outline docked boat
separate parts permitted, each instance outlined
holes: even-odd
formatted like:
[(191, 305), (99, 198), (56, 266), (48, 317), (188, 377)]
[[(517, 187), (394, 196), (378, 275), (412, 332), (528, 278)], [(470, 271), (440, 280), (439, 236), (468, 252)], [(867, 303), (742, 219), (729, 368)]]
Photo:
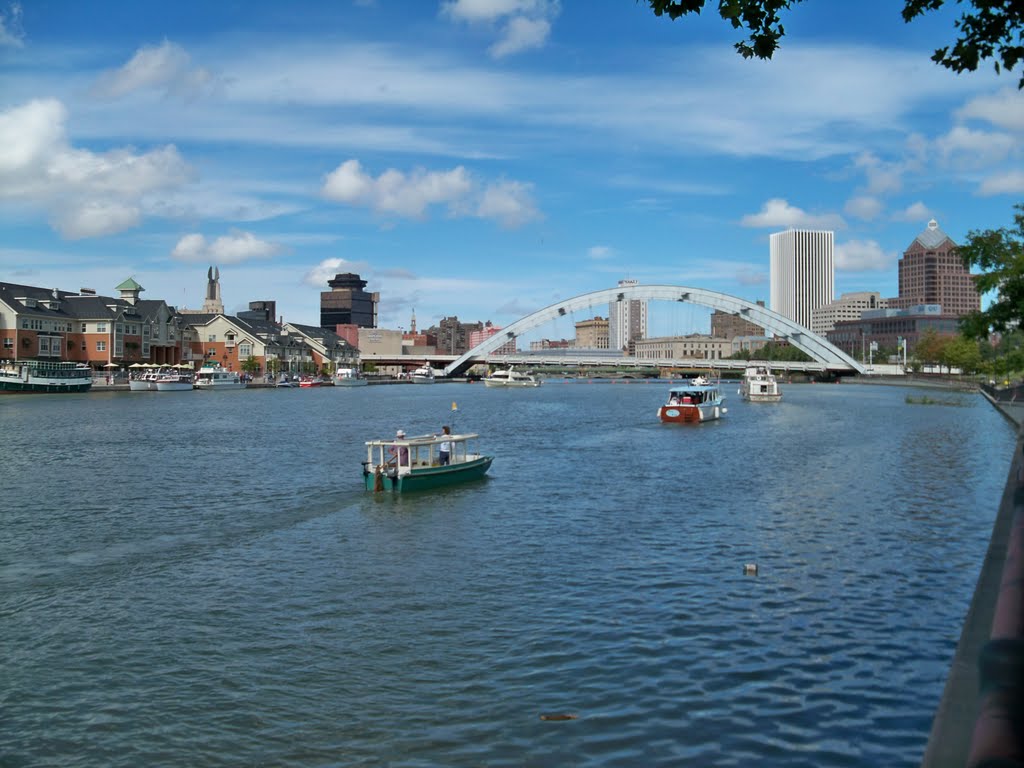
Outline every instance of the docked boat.
[(299, 381), (299, 388), (309, 388), (321, 386), (323, 382), (318, 378), (310, 376), (302, 376)]
[(490, 387), (518, 388), (523, 387), (540, 387), (541, 381), (530, 374), (517, 371), (512, 367), (507, 368), (509, 369), (495, 371), (483, 379), (485, 386)]
[(659, 408), (658, 414), (661, 421), (667, 423), (697, 423), (718, 419), (728, 411), (723, 405), (724, 399), (718, 382), (714, 382), (703, 376), (698, 376), (685, 385), (673, 386), (669, 391), (668, 401)]
[(753, 366), (746, 368), (740, 387), (739, 392), (743, 399), (752, 402), (777, 402), (781, 400), (782, 394), (779, 388), (776, 376), (772, 373), (771, 369), (765, 366)]
[(156, 391), (156, 380), (164, 374), (153, 370), (141, 370), (138, 372), (131, 372), (129, 379), (129, 387), (130, 391)]
[(178, 372), (164, 375), (157, 379), (155, 383), (157, 391), (163, 392), (170, 391), (192, 391), (194, 384), (194, 378), (191, 372)]
[(69, 362), (59, 362), (27, 360), (29, 361), (5, 361), (0, 364), (0, 392), (11, 393), (59, 393), (88, 391), (92, 385), (92, 370), (88, 365)]
[[(471, 442), (480, 436), (473, 434), (406, 437), (401, 433), (393, 439), (366, 441), (367, 453), (362, 469), (366, 491), (384, 491), (405, 492), (431, 489), (482, 478), (491, 466), (493, 457), (471, 452)], [(443, 443), (448, 443), (450, 450), (448, 463), (442, 465), (440, 451)]]
[(334, 382), (335, 386), (347, 387), (362, 386), (367, 385), (368, 381), (360, 373), (357, 369), (349, 368), (339, 368), (334, 377)]
[(275, 382), (275, 387), (280, 388), (297, 388), (297, 383), (288, 378), (287, 374), (282, 374), (280, 378)]
[(234, 390), (243, 389), (248, 385), (238, 372), (225, 370), (218, 364), (205, 364), (199, 371), (194, 382), (194, 388), (198, 390)]
[(413, 371), (411, 375), (411, 379), (413, 383), (424, 384), (431, 384), (435, 382), (435, 372), (428, 362), (428, 364)]

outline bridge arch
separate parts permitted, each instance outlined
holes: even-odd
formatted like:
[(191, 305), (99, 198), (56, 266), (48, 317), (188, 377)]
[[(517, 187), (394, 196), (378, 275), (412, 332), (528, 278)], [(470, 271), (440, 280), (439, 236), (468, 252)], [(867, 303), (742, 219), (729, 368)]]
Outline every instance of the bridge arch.
[(478, 357), (489, 353), (511, 340), (561, 316), (581, 310), (616, 301), (631, 300), (658, 300), (691, 303), (738, 315), (764, 328), (768, 332), (785, 339), (791, 344), (832, 370), (850, 370), (863, 374), (864, 369), (862, 365), (822, 337), (793, 321), (760, 305), (730, 295), (704, 289), (665, 285), (632, 285), (600, 290), (584, 294), (556, 303), (517, 320), (461, 356), (444, 368), (445, 375), (452, 375), (465, 369)]

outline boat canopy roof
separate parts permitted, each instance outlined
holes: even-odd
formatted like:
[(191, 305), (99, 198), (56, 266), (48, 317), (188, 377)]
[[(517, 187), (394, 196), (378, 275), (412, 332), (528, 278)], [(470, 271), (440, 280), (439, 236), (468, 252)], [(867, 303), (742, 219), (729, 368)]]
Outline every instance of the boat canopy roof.
[(720, 386), (716, 383), (710, 384), (697, 385), (691, 384), (674, 386), (669, 389), (670, 395), (682, 395), (687, 393), (717, 391)]
[(417, 446), (435, 444), (439, 444), (443, 442), (463, 442), (472, 439), (476, 439), (480, 435), (473, 433), (465, 434), (439, 435), (408, 436), (403, 438), (382, 439), (378, 440), (366, 441), (365, 446)]

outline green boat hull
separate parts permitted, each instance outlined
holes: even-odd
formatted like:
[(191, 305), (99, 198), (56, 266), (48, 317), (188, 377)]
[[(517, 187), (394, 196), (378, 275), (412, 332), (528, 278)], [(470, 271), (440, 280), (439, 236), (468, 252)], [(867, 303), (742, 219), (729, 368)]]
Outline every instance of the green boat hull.
[(378, 475), (374, 472), (363, 471), (366, 490), (373, 491), (377, 490), (400, 492), (408, 492), (434, 489), (479, 479), (485, 475), (493, 461), (493, 457), (485, 456), (478, 459), (447, 466), (416, 467), (408, 474), (396, 477), (390, 477), (386, 474), (380, 475), (380, 488), (378, 489)]

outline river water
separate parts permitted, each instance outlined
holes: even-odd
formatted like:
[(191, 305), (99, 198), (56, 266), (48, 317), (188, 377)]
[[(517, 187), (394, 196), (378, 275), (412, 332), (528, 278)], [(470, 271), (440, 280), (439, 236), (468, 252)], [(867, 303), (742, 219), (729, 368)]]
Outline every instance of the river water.
[[(217, 392), (8, 396), (0, 399), (0, 654), (0, 763), (4, 766), (743, 766), (911, 766), (919, 763), (985, 551), (1014, 448), (1015, 429), (978, 395), (852, 384), (787, 386), (780, 404), (745, 404), (729, 384), (726, 419), (702, 425), (661, 425), (655, 416), (668, 384), (549, 381), (537, 390), (502, 391), (469, 384)], [(454, 421), (455, 432), (475, 431), (495, 461), (487, 480), (404, 498), (362, 491), (363, 441), (404, 430), (419, 435)], [(907, 403), (926, 394), (940, 404)]]

